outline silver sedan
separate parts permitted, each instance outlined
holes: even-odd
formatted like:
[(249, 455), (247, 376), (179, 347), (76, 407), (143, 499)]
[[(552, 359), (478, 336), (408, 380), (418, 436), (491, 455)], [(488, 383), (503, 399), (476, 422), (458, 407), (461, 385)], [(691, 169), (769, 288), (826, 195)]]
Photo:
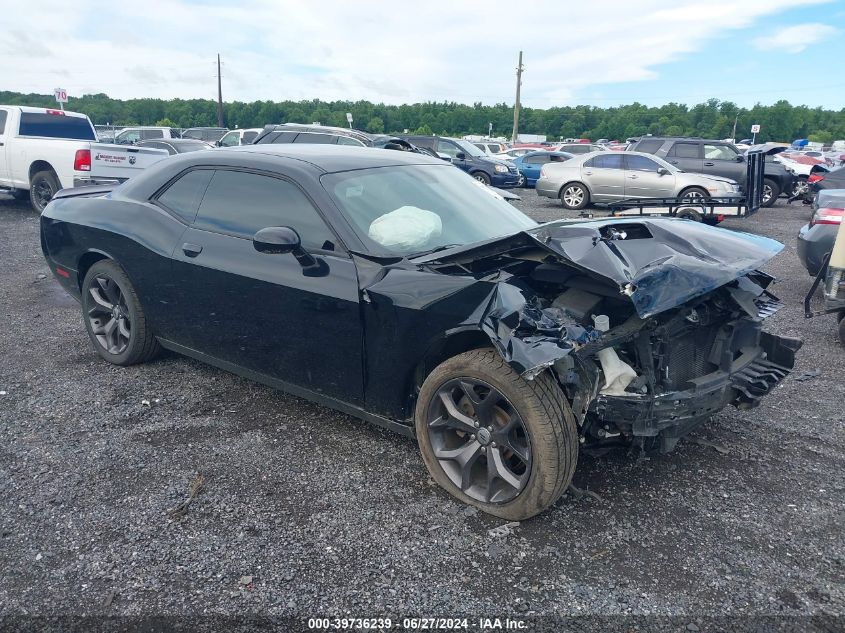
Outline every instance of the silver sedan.
[(536, 186), (537, 193), (542, 196), (560, 199), (564, 207), (574, 210), (582, 209), (591, 202), (604, 203), (633, 198), (733, 198), (738, 196), (739, 186), (735, 181), (719, 177), (685, 172), (656, 156), (639, 152), (594, 152), (559, 163), (550, 163), (544, 166)]

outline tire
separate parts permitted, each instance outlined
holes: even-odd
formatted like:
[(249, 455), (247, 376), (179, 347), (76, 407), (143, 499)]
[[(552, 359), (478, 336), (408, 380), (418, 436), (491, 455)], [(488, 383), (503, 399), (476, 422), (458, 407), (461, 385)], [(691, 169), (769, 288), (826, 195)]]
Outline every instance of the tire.
[[(137, 295), (124, 270), (114, 260), (97, 261), (86, 273), (82, 286), (82, 309), (85, 326), (95, 350), (102, 358), (115, 365), (126, 366), (146, 362), (159, 354), (160, 347), (146, 320), (145, 314)], [(114, 327), (109, 326), (115, 321)]]
[(838, 323), (838, 334), (841, 346), (845, 346), (845, 319), (840, 319)]
[(686, 219), (697, 222), (701, 222), (703, 221), (701, 213), (697, 210), (692, 208), (683, 208), (677, 212), (676, 217), (683, 219)]
[(590, 193), (586, 186), (581, 183), (574, 182), (568, 183), (561, 188), (559, 195), (562, 205), (569, 210), (580, 210), (586, 207), (590, 201)]
[(491, 184), (491, 180), (490, 176), (485, 173), (486, 172), (478, 171), (471, 174), (473, 178), (482, 183), (489, 186)]
[(58, 178), (53, 170), (43, 170), (34, 174), (30, 182), (30, 186), (29, 195), (31, 204), (34, 210), (41, 213), (52, 198), (61, 188)]
[(807, 177), (801, 176), (794, 181), (792, 192), (791, 191), (791, 196), (798, 196), (802, 195), (807, 192), (809, 186)]
[(688, 187), (679, 194), (678, 198), (690, 202), (696, 202), (700, 200), (705, 200), (709, 199), (709, 195), (707, 191), (699, 187)]
[(776, 182), (769, 178), (764, 178), (763, 185), (763, 190), (762, 207), (770, 207), (774, 205), (781, 193), (780, 188)]
[[(553, 504), (569, 485), (576, 467), (579, 443), (575, 419), (562, 391), (548, 371), (530, 381), (523, 379), (493, 349), (479, 349), (460, 354), (439, 365), (424, 381), (416, 404), (415, 425), (422, 457), (432, 478), (452, 496), (487, 513), (507, 520), (520, 521), (538, 514)], [(480, 413), (487, 402), (492, 402), (486, 413)], [(469, 471), (462, 467), (464, 463), (471, 465)]]

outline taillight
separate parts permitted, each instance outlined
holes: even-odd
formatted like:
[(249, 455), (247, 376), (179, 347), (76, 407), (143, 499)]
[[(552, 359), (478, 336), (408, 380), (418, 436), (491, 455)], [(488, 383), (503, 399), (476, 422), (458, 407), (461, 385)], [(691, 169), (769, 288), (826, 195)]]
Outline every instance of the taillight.
[(824, 179), (824, 176), (820, 174), (812, 174), (808, 177), (807, 182), (810, 184), (818, 182)]
[(816, 210), (811, 220), (810, 225), (811, 226), (818, 224), (828, 224), (837, 225), (842, 223), (843, 209), (839, 208), (828, 208), (824, 207)]
[(541, 167), (540, 173), (540, 177), (543, 178), (546, 176), (545, 169), (545, 167)]
[(75, 171), (91, 171), (91, 157), (90, 150), (84, 149), (86, 150), (77, 150), (75, 154), (74, 167), (73, 167)]

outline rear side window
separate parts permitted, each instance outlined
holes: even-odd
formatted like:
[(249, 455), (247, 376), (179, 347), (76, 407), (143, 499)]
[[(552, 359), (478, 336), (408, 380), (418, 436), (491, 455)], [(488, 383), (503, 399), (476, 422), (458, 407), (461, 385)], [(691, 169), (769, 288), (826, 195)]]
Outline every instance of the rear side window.
[(158, 198), (158, 203), (166, 208), (188, 224), (192, 223), (214, 172), (208, 169), (196, 170), (188, 172), (169, 186)]
[(655, 153), (663, 146), (663, 141), (658, 139), (647, 139), (641, 141), (636, 145), (635, 150), (640, 152), (649, 153)]
[(669, 153), (670, 156), (674, 156), (680, 158), (692, 158), (696, 159), (701, 157), (699, 152), (700, 145), (696, 143), (676, 143)]
[(337, 136), (337, 144), (342, 145), (355, 146), (360, 147), (364, 145), (361, 142), (355, 139), (349, 137), (341, 136)]
[(311, 203), (297, 186), (282, 179), (246, 172), (217, 170), (203, 198), (194, 226), (200, 229), (251, 239), (259, 229), (276, 226), (290, 226), (298, 232), (303, 246), (308, 249), (335, 250), (336, 239)]
[(150, 139), (163, 138), (164, 136), (163, 130), (157, 129), (159, 130), (141, 130), (141, 139)]
[(303, 132), (298, 135), (294, 141), (294, 143), (321, 144), (337, 144), (337, 138), (335, 135), (316, 133), (311, 133)]
[(623, 169), (623, 158), (622, 154), (612, 153), (596, 156), (588, 161), (590, 167), (609, 169)]
[(241, 144), (252, 144), (258, 133), (254, 131), (248, 131), (244, 132), (241, 140)]
[(57, 114), (22, 112), (20, 122), (19, 135), (30, 136), (58, 138), (96, 141), (96, 134), (87, 118)]
[(0, 110), (0, 134), (4, 134), (7, 117), (7, 115), (6, 111), (2, 110)]
[(547, 163), (551, 161), (551, 155), (535, 155), (533, 156), (526, 156), (523, 160), (524, 163), (531, 164), (543, 164)]
[(258, 144), (280, 144), (293, 143), (297, 135), (297, 132), (285, 131), (281, 131), (279, 132), (271, 132), (261, 138)]

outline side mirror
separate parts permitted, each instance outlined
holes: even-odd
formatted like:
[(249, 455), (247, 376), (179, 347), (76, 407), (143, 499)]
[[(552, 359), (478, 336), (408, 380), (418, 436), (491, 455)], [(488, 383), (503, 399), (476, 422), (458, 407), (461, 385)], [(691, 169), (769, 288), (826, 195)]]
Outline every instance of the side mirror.
[(253, 243), (255, 250), (268, 254), (284, 254), (291, 253), (298, 249), (301, 250), (301, 244), (299, 235), (295, 230), (289, 227), (269, 227), (260, 230), (253, 236)]
[(452, 158), (447, 154), (441, 153), (437, 153), (438, 157), (445, 161), (450, 162), (451, 162)]
[(736, 162), (744, 162), (745, 158), (743, 155), (740, 154), (735, 157)]
[(216, 140), (214, 144), (218, 147), (222, 147), (222, 143), (221, 140)]
[(325, 261), (319, 260), (302, 248), (300, 238), (296, 230), (290, 227), (268, 227), (258, 231), (253, 238), (253, 247), (259, 252), (267, 254), (284, 254), (291, 253), (302, 267), (304, 275), (314, 277), (323, 276), (328, 273), (328, 266)]
[(457, 154), (456, 152), (455, 158), (459, 160), (466, 160), (466, 154), (463, 152), (458, 152)]
[(659, 167), (657, 170), (658, 175), (662, 176), (667, 175), (671, 172), (668, 169), (663, 167)]

